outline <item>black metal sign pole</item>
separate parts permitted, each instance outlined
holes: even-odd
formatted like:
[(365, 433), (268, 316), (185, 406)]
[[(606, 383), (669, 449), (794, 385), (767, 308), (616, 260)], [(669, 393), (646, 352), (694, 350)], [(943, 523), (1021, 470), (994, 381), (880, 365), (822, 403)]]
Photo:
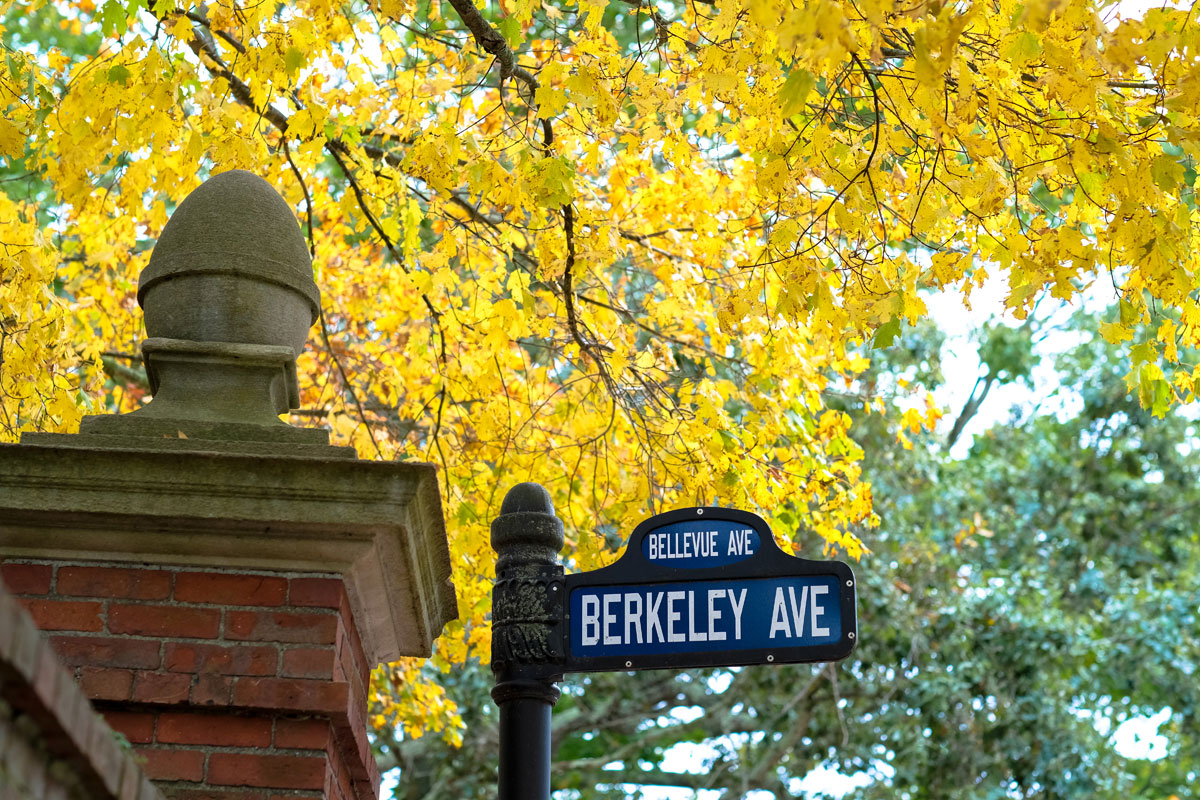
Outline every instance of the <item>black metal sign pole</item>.
[(564, 542), (562, 522), (555, 515), (549, 492), (536, 483), (521, 483), (509, 490), (502, 504), (501, 513), (491, 524), (491, 542), (498, 555), (492, 601), (492, 668), (496, 682), (491, 694), (500, 711), (499, 800), (550, 800), (551, 737), (551, 711), (560, 694), (555, 684), (562, 676), (565, 651), (563, 636), (564, 571), (557, 558)]

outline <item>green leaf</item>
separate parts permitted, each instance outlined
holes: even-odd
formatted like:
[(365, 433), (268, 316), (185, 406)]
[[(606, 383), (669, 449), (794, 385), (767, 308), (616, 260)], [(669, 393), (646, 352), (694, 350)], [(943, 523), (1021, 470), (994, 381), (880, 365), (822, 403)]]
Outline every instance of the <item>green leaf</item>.
[(880, 349), (890, 347), (900, 332), (901, 328), (901, 324), (899, 318), (895, 318), (885, 323), (877, 328), (872, 344), (872, 349)]
[(102, 34), (106, 36), (115, 35), (123, 35), (127, 29), (128, 21), (126, 12), (122, 5), (114, 0), (110, 0), (101, 7), (99, 16)]
[(294, 46), (288, 48), (285, 53), (285, 68), (290, 77), (295, 74), (305, 62), (304, 53)]
[(815, 78), (808, 70), (797, 68), (790, 72), (778, 94), (778, 98), (781, 105), (781, 114), (784, 118), (788, 118), (802, 111), (815, 84)]
[(1151, 176), (1154, 183), (1161, 189), (1167, 192), (1176, 192), (1183, 180), (1184, 168), (1177, 159), (1169, 155), (1161, 155), (1154, 159), (1151, 165)]
[(1149, 409), (1154, 416), (1161, 419), (1171, 407), (1173, 398), (1170, 385), (1164, 378), (1161, 370), (1156, 364), (1146, 363), (1140, 368), (1138, 392), (1139, 401), (1143, 407)]
[(1015, 67), (1020, 68), (1040, 55), (1042, 51), (1042, 45), (1038, 34), (1026, 31), (1019, 34), (1004, 48), (1003, 56), (1011, 61)]
[(120, 83), (125, 86), (131, 76), (130, 71), (124, 65), (118, 64), (111, 67), (108, 71), (107, 78), (110, 83)]
[(1132, 303), (1120, 298), (1119, 305), (1119, 317), (1121, 325), (1130, 326), (1137, 324), (1140, 319), (1141, 315), (1138, 309)]
[(548, 207), (564, 206), (573, 200), (573, 187), (574, 169), (563, 157), (539, 159), (533, 167), (534, 173), (537, 177), (536, 194), (539, 204)]
[(498, 24), (499, 31), (503, 35), (509, 46), (515, 49), (521, 42), (523, 38), (520, 24), (515, 17), (510, 15), (501, 19)]
[(14, 82), (18, 84), (22, 83), (22, 75), (24, 71), (24, 67), (22, 62), (15, 58), (11, 54), (5, 53), (5, 60), (8, 71)]

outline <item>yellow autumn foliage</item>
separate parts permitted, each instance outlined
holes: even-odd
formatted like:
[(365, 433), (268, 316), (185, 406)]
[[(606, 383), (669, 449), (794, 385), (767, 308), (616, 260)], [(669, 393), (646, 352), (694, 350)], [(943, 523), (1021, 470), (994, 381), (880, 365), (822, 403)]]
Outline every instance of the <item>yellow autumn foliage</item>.
[[(0, 74), (0, 412), (5, 439), (30, 429), (72, 430), (84, 409), (127, 411), (145, 399), (131, 359), (143, 334), (135, 282), (171, 210), (208, 175), (237, 167), (261, 174), (292, 204), (312, 248), (325, 314), (300, 361), (303, 406), (295, 424), (324, 424), (365, 458), (432, 460), (440, 469), (462, 619), (439, 640), (435, 666), (488, 655), (491, 564), (488, 526), (508, 485), (530, 479), (547, 486), (566, 525), (570, 569), (611, 562), (622, 539), (645, 515), (682, 504), (726, 504), (761, 512), (796, 551), (861, 553), (859, 532), (876, 521), (845, 414), (829, 408), (829, 396), (850, 393), (869, 410), (888, 401), (859, 378), (871, 353), (924, 315), (929, 291), (973, 292), (990, 276), (1007, 281), (1009, 308), (1021, 318), (1045, 295), (1067, 300), (1104, 286), (1123, 311), (1104, 333), (1132, 348), (1137, 391), (1156, 410), (1195, 397), (1200, 366), (1178, 363), (1178, 349), (1198, 339), (1195, 163), (1200, 142), (1200, 27), (1189, 10), (1156, 9), (1130, 21), (1092, 0), (894, 3), (890, 0), (541, 1), (417, 3), (412, 0), (301, 0), (261, 3), (108, 0), (36, 0), (18, 5), (26, 19), (58, 20), (55, 34), (32, 40), (1, 30), (7, 60)], [(460, 722), (442, 694), (409, 663), (376, 673), (378, 723), (453, 735)], [(938, 422), (933, 407), (898, 417), (909, 433)], [(14, 25), (16, 4), (5, 0), (1, 17)]]

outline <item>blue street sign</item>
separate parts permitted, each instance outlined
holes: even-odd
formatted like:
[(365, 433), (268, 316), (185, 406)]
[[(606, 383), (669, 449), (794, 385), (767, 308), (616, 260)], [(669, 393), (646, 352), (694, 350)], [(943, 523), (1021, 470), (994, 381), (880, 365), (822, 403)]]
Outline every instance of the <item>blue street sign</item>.
[(668, 668), (841, 660), (852, 652), (857, 634), (853, 572), (843, 562), (800, 559), (783, 553), (763, 519), (747, 512), (711, 507), (677, 510), (649, 519), (634, 530), (624, 556), (608, 568), (566, 576), (566, 671)]
[(585, 587), (576, 589), (570, 596), (570, 612), (578, 634), (572, 638), (573, 652), (579, 656), (642, 655), (720, 650), (749, 650), (827, 644), (840, 640), (842, 635), (838, 588), (834, 576), (810, 576), (793, 578), (769, 578), (722, 581), (702, 581), (647, 585)]

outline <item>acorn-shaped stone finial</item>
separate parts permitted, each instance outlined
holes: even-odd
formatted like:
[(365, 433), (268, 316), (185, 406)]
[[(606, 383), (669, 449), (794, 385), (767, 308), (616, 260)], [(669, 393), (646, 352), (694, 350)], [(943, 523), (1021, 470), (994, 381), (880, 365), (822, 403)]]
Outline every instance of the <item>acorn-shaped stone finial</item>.
[(319, 296), (306, 243), (291, 208), (265, 180), (245, 170), (232, 170), (210, 178), (180, 204), (165, 227), (139, 280), (138, 300), (144, 311), (148, 337), (264, 345), (289, 346), (298, 353), (302, 350), (310, 327), (319, 317)]
[(153, 399), (149, 404), (125, 416), (85, 418), (80, 432), (128, 435), (179, 435), (217, 440), (328, 442), (327, 431), (291, 428), (278, 416), (300, 406), (295, 360), (320, 312), (320, 299), (307, 246), (292, 209), (265, 180), (247, 171), (235, 170), (213, 176), (181, 202), (164, 229), (139, 280), (138, 296), (149, 337), (141, 345)]

